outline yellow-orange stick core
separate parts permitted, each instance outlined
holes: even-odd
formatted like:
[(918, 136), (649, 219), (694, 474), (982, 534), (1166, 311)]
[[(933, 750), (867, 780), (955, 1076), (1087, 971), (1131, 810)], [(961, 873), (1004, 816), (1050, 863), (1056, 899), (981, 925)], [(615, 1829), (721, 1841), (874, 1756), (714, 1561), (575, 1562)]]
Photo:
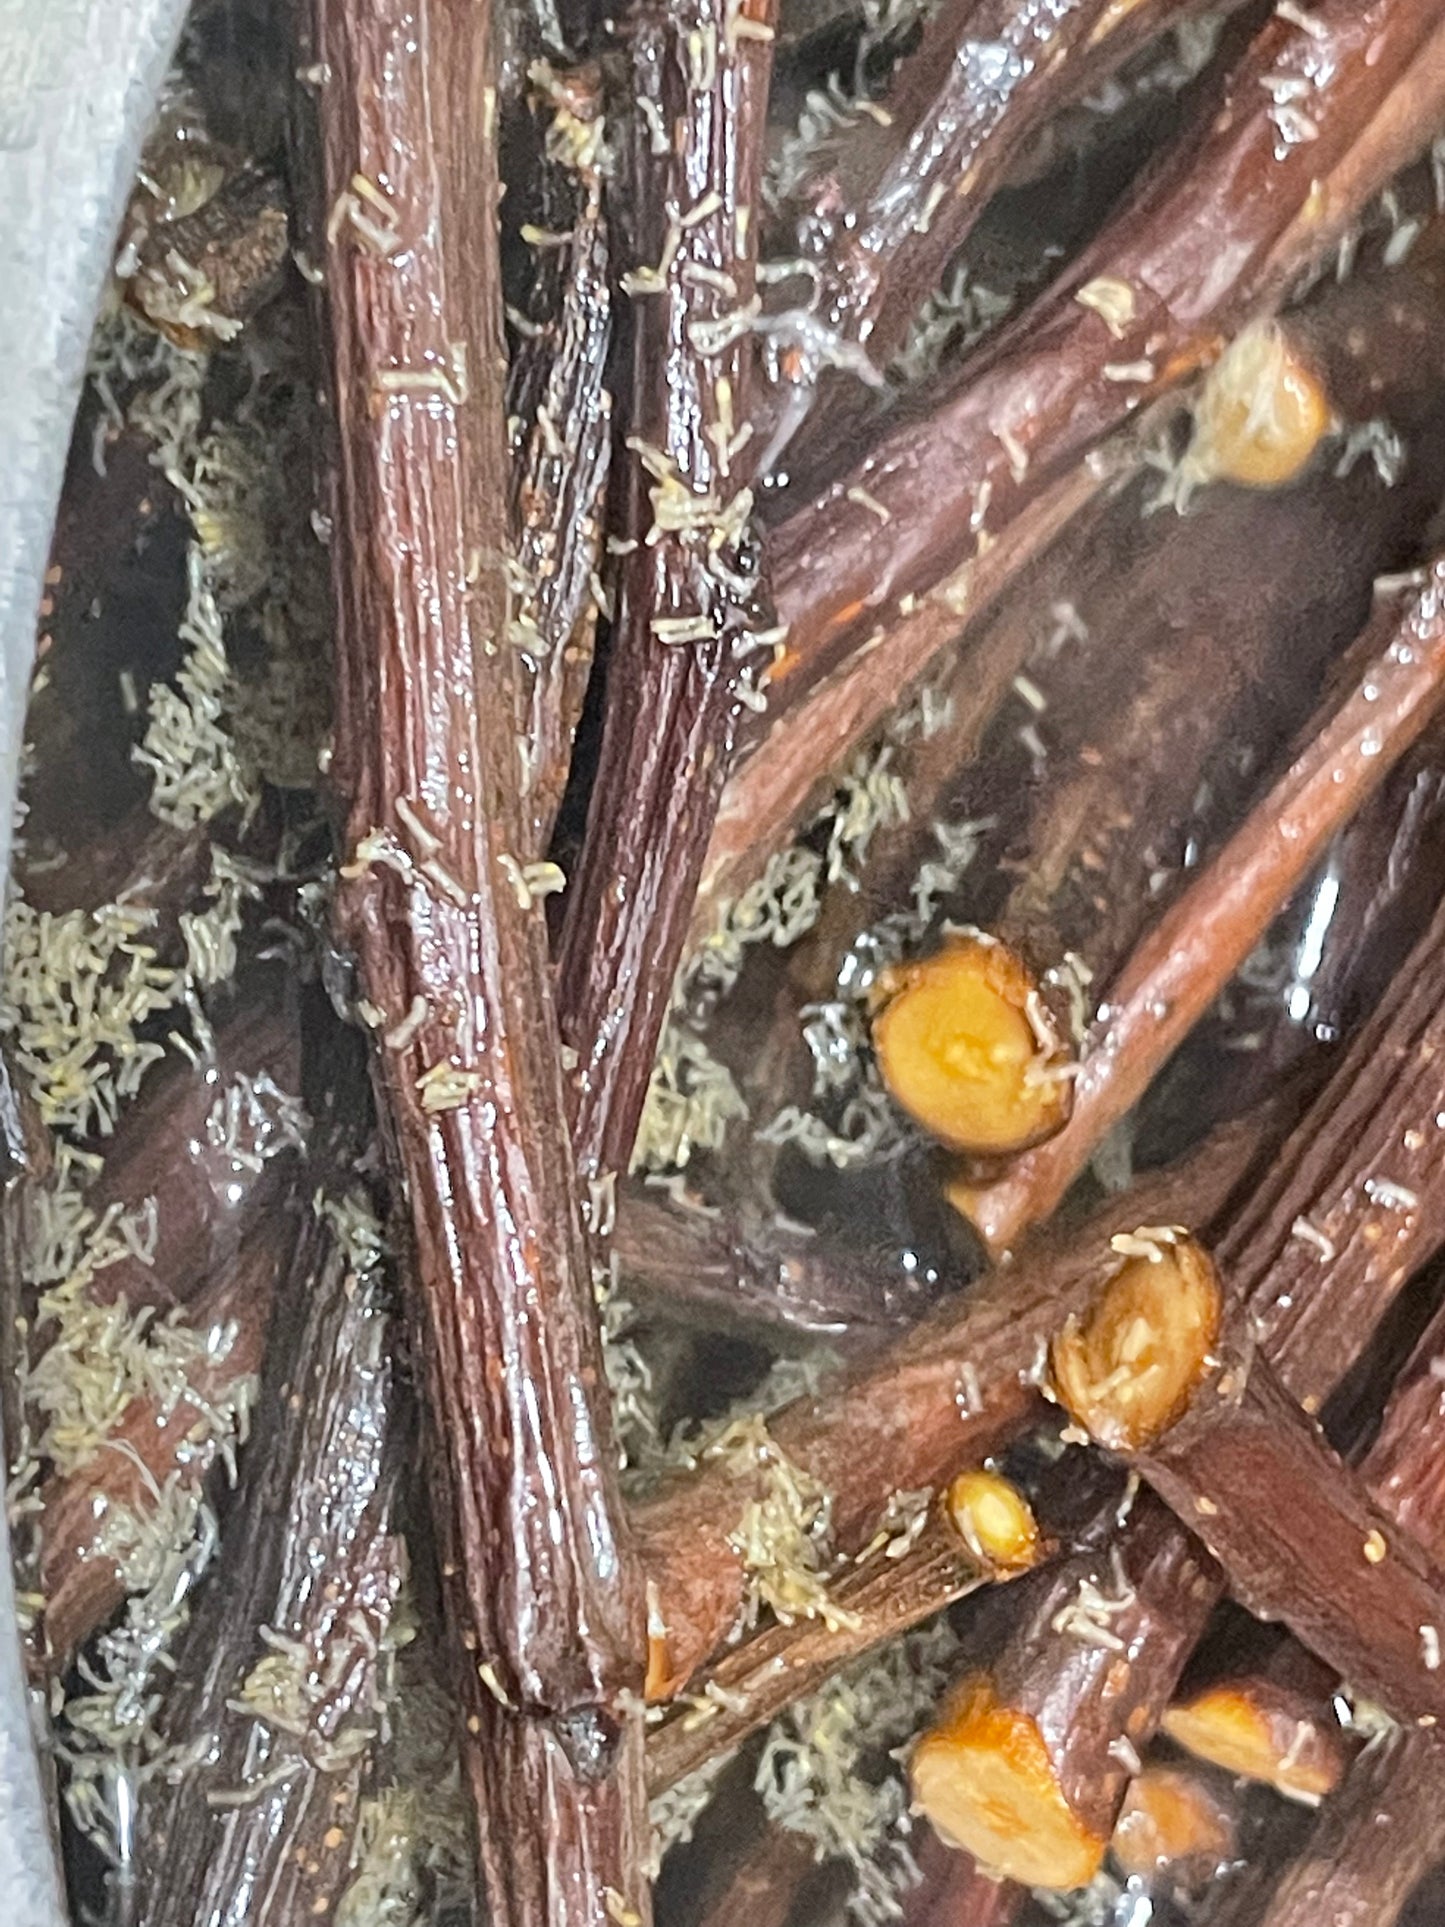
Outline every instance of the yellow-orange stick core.
[(953, 938), (929, 958), (888, 970), (880, 979), (872, 1033), (882, 1077), (892, 1096), (928, 1133), (959, 1152), (994, 1156), (1018, 1152), (1054, 1133), (1066, 1120), (1072, 1103), (1072, 1057), (1021, 960), (1007, 946), (981, 937)]

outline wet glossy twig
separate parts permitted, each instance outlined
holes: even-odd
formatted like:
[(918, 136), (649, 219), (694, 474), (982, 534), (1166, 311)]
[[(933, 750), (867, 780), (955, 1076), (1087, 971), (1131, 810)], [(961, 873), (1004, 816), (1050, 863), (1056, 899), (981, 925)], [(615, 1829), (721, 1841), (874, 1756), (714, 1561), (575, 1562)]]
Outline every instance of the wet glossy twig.
[(198, 1489), (219, 1454), (216, 1440), (197, 1448), (193, 1434), (207, 1412), (261, 1368), (277, 1279), (295, 1235), (291, 1219), (274, 1203), (269, 1217), (255, 1228), (192, 1305), (187, 1321), (214, 1341), (189, 1371), (186, 1392), (174, 1400), (142, 1396), (131, 1401), (105, 1442), (84, 1465), (42, 1487), (41, 1576), (43, 1661), (52, 1672), (62, 1673), (78, 1647), (125, 1598), (128, 1588), (117, 1556), (108, 1550), (111, 1514), (149, 1519), (173, 1484)]
[[(1254, 1324), (1259, 1346), (1295, 1400), (1317, 1413), (1407, 1281), (1445, 1239), (1445, 1189), (1439, 1184), (1435, 1118), (1445, 1109), (1445, 1037), (1440, 960), (1445, 918), (1438, 913), (1328, 1086), (1317, 1098), (1214, 1248), (1219, 1269)], [(1148, 1493), (1142, 1493), (1112, 1546), (1075, 1574), (1107, 1601), (1126, 1597), (1135, 1629), (1122, 1656), (1113, 1643), (1042, 1618), (1026, 1636), (1026, 1663), (1000, 1658), (1037, 1698), (1052, 1690), (1047, 1749), (1059, 1786), (1075, 1789), (1079, 1804), (1068, 1808), (1097, 1855), (1103, 1853), (1136, 1750), (1151, 1735), (1223, 1589), (1223, 1579), (1201, 1545)], [(1116, 1558), (1128, 1575), (1128, 1586), (1118, 1584)]]
[(292, 1327), (271, 1346), (260, 1414), (248, 1451), (234, 1516), (178, 1654), (176, 1681), (162, 1716), (162, 1739), (176, 1763), (148, 1781), (141, 1803), (137, 1857), (143, 1878), (138, 1927), (190, 1927), (198, 1920), (226, 1917), (242, 1897), (247, 1922), (270, 1927), (331, 1913), (350, 1879), (357, 1817), (386, 1683), (386, 1646), (405, 1570), (405, 1554), (392, 1514), (402, 1458), (389, 1283), (374, 1256), (359, 1266), (322, 1226), (302, 1239), (301, 1263), (282, 1295), (281, 1322)]
[(125, 1594), (119, 1567), (105, 1551), (112, 1509), (151, 1514), (172, 1478), (198, 1485), (215, 1457), (214, 1444), (198, 1452), (190, 1435), (204, 1411), (259, 1368), (278, 1270), (294, 1237), (289, 1207), (305, 1125), (299, 1104), (299, 1041), (292, 1016), (276, 1009), (272, 985), (246, 1010), (218, 1028), (205, 1075), (178, 1058), (155, 1072), (125, 1116), (84, 1202), (99, 1221), (110, 1211), (152, 1208), (153, 1234), (142, 1253), (124, 1250), (96, 1271), (87, 1289), (90, 1303), (177, 1316), (211, 1341), (189, 1370), (189, 1391), (175, 1399), (136, 1397), (107, 1441), (86, 1463), (52, 1479), (42, 1491), (41, 1571), (47, 1663), (57, 1669)]
[[(1088, 639), (1066, 638), (1055, 660), (1033, 664), (1007, 712), (1015, 734), (989, 772), (992, 795), (962, 813), (982, 815), (993, 797), (1029, 797), (1033, 741), (1042, 742), (1046, 780), (1021, 825), (1005, 824), (1005, 859), (1019, 879), (989, 927), (1043, 970), (1073, 953), (1090, 973), (1087, 1004), (1112, 1000), (1112, 980), (1136, 943), (1224, 839), (1308, 716), (1335, 661), (1371, 615), (1371, 583), (1406, 557), (1445, 488), (1445, 468), (1436, 458), (1442, 414), (1420, 377), (1424, 342), (1445, 351), (1445, 223), (1436, 223), (1409, 266), (1330, 288), (1316, 307), (1284, 323), (1280, 340), (1317, 369), (1332, 411), (1343, 424), (1385, 420), (1406, 454), (1385, 480), (1368, 458), (1339, 475), (1341, 439), (1323, 437), (1302, 480), (1280, 490), (1211, 487), (1182, 520), (1150, 518), (1121, 561), (1104, 550), (1069, 609)], [(1043, 704), (1032, 737), (1019, 738), (1020, 689)], [(1120, 521), (1137, 498), (1125, 496)]]
[(611, 396), (604, 383), (613, 327), (608, 234), (596, 144), (601, 138), (601, 103), (596, 75), (588, 71), (558, 77), (545, 69), (549, 87), (538, 112), (551, 111), (552, 174), (560, 177), (559, 196), (570, 209), (566, 240), (540, 257), (539, 270), (557, 290), (556, 312), (533, 324), (514, 359), (510, 385), (528, 405), (529, 424), (512, 470), (512, 509), (517, 577), (512, 639), (519, 652), (519, 745), (526, 746), (521, 788), (532, 819), (528, 858), (544, 859), (567, 778), (573, 740), (591, 671), (602, 538), (603, 501), (611, 456)]
[[(1098, 76), (1088, 52), (1113, 0), (1024, 0), (950, 0), (926, 20), (918, 46), (899, 64), (878, 120), (860, 119), (838, 169), (832, 169), (800, 212), (794, 254), (810, 265), (807, 315), (825, 347), (823, 360), (851, 367), (848, 348), (875, 382), (901, 344), (913, 317), (971, 228), (1016, 153), (1048, 115)], [(800, 414), (807, 388), (785, 400), (785, 421)], [(1155, 4), (1143, 10), (1156, 16), (1173, 9)]]
[(852, 1242), (769, 1223), (743, 1212), (691, 1209), (643, 1186), (620, 1186), (611, 1247), (626, 1289), (695, 1325), (765, 1330), (775, 1341), (789, 1335), (826, 1339), (830, 1345), (878, 1346), (889, 1333), (916, 1320), (942, 1292), (945, 1283), (937, 1272), (906, 1274), (894, 1254), (860, 1248)]
[(306, 1121), (300, 1102), (300, 1034), (284, 985), (272, 977), (239, 1013), (217, 1027), (203, 1074), (181, 1057), (155, 1069), (117, 1130), (98, 1176), (86, 1191), (86, 1203), (99, 1217), (113, 1207), (136, 1208), (153, 1198), (155, 1233), (144, 1257), (125, 1255), (98, 1271), (89, 1292), (95, 1302), (154, 1306), (163, 1311), (186, 1303), (227, 1267), (249, 1232), (290, 1190)]
[[(702, 876), (701, 927), (762, 868), (799, 820), (819, 782), (882, 717), (932, 657), (997, 588), (1001, 573), (990, 552), (1106, 436), (1212, 359), (1247, 317), (1277, 304), (1439, 122), (1444, 30), (1423, 0), (1383, 0), (1364, 8), (1340, 2), (1312, 9), (1308, 29), (1275, 15), (1231, 77), (1225, 105), (1108, 224), (1081, 262), (934, 398), (919, 401), (857, 468), (776, 530), (772, 584), (789, 643), (772, 681), (766, 729), (730, 779)], [(1310, 139), (1287, 139), (1275, 92), (1307, 92)], [(1224, 273), (1219, 233), (1235, 237)], [(933, 596), (910, 614), (907, 597)], [(823, 681), (846, 658), (848, 673)], [(881, 631), (872, 651), (857, 647)]]
[(1387, 606), (1370, 630), (1354, 684), (1210, 866), (1145, 937), (1115, 983), (1085, 1042), (1071, 1120), (1053, 1140), (1021, 1158), (1004, 1178), (976, 1192), (969, 1212), (991, 1249), (1004, 1250), (1026, 1225), (1048, 1214), (1108, 1130), (1131, 1108), (1158, 1070), (1244, 960), (1335, 833), (1426, 728), (1445, 699), (1445, 564), (1437, 563), (1403, 616)]
[[(1297, 1927), (1326, 1919), (1345, 1927), (1392, 1927), (1415, 1886), (1445, 1853), (1445, 1751), (1437, 1735), (1403, 1731), (1374, 1742), (1353, 1766), (1299, 1861), (1287, 1872), (1263, 1917), (1262, 1927)], [(1361, 1467), (1378, 1499), (1404, 1532), (1435, 1557), (1445, 1555), (1445, 1385), (1439, 1371), (1445, 1356), (1445, 1316), (1437, 1312), (1392, 1392), (1378, 1436)], [(1437, 1619), (1424, 1622), (1418, 1634), (1428, 1659), (1439, 1665), (1442, 1631)]]
[[(1420, 0), (1378, 0), (1365, 8), (1332, 0), (1313, 11), (1309, 29), (1275, 15), (1230, 76), (1224, 102), (1202, 133), (1187, 138), (1056, 287), (922, 413), (913, 409), (846, 478), (788, 519), (774, 534), (773, 578), (780, 619), (790, 623), (787, 652), (772, 680), (783, 705), (826, 671), (902, 595), (926, 590), (988, 544), (1028, 500), (1105, 434), (1209, 361), (1249, 315), (1279, 299), (1428, 135), (1438, 116), (1438, 99), (1414, 100), (1404, 77), (1431, 65), (1429, 48), (1439, 20)], [(1308, 97), (1311, 136), (1294, 140), (1274, 96), (1287, 92), (1293, 105)], [(1216, 241), (1225, 230), (1234, 238), (1226, 273)]]
[(747, 482), (757, 450), (750, 447), (758, 187), (775, 10), (771, 0), (692, 0), (684, 11), (644, 0), (627, 23), (635, 101), (627, 120), (627, 183), (631, 191), (633, 343), (622, 539), (602, 739), (580, 869), (570, 885), (558, 967), (558, 999), (565, 1037), (577, 1053), (573, 1136), (586, 1174), (626, 1169), (679, 962), (696, 880), (728, 762), (745, 682), (769, 661)]
[(412, 1302), (424, 1368), (440, 1534), (449, 1564), (456, 1659), (479, 1736), (467, 1746), (488, 1905), (496, 1922), (607, 1921), (607, 1891), (645, 1908), (639, 1849), (641, 1785), (617, 1696), (641, 1685), (644, 1616), (621, 1522), (590, 1274), (566, 1118), (542, 904), (546, 881), (528, 868), (514, 719), (518, 712), (514, 655), (506, 636), (506, 472), (489, 14), (448, 0), (358, 10), (347, 0), (319, 0), (308, 54), (329, 71), (319, 100), (331, 245), (327, 278), (339, 468), (334, 516), (339, 678), (335, 779), (350, 806), (338, 925), (359, 956), (364, 995), (382, 1014), (374, 1072), (410, 1214)]
[(805, 1618), (767, 1624), (736, 1647), (725, 1652), (695, 1677), (684, 1700), (647, 1738), (649, 1789), (660, 1791), (737, 1744), (854, 1658), (929, 1618), (981, 1586), (1009, 1576), (975, 1557), (934, 1507), (916, 1541), (900, 1553), (901, 1533), (885, 1544), (842, 1571), (828, 1586), (836, 1624)]
[[(1037, 1381), (1047, 1343), (1069, 1309), (1083, 1302), (1113, 1258), (1110, 1237), (1140, 1222), (1175, 1218), (1183, 1211), (1206, 1223), (1220, 1211), (1274, 1128), (1269, 1117), (1225, 1129), (1181, 1168), (1155, 1175), (1109, 1206), (1084, 1230), (1042, 1246), (1009, 1271), (983, 1280), (959, 1301), (942, 1306), (903, 1339), (820, 1397), (800, 1400), (768, 1422), (772, 1443), (830, 1492), (837, 1550), (844, 1557), (861, 1549), (878, 1529), (894, 1493), (933, 1488), (1022, 1429), (1037, 1410)], [(747, 1573), (731, 1539), (758, 1488), (759, 1470), (706, 1460), (694, 1475), (676, 1481), (635, 1513), (643, 1554), (666, 1632), (667, 1671), (680, 1685), (737, 1624), (747, 1591)]]

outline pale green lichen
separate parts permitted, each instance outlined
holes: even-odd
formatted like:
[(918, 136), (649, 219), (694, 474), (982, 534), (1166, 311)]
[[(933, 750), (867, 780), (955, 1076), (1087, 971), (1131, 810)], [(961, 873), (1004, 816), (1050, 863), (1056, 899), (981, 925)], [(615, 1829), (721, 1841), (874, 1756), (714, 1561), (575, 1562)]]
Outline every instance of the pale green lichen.
[(773, 1823), (809, 1839), (819, 1860), (839, 1858), (850, 1863), (854, 1883), (848, 1908), (858, 1927), (878, 1927), (902, 1913), (898, 1896), (918, 1878), (909, 1843), (909, 1798), (897, 1752), (933, 1714), (956, 1661), (958, 1641), (945, 1618), (909, 1633), (846, 1669), (780, 1717), (769, 1730), (755, 1775), (755, 1786)]
[(439, 1656), (426, 1640), (416, 1637), (408, 1593), (403, 1589), (387, 1640), (390, 1661), (378, 1702), (387, 1737), (381, 1781), (363, 1799), (352, 1851), (350, 1879), (335, 1912), (336, 1927), (428, 1927), (448, 1917), (471, 1893), (473, 1854), (468, 1805), (460, 1775), (451, 1698), (441, 1683)]
[[(233, 1474), (256, 1388), (248, 1375), (203, 1399), (193, 1382), (199, 1365), (212, 1384), (222, 1383), (236, 1331), (95, 1300), (93, 1286), (117, 1262), (151, 1263), (158, 1229), (155, 1199), (126, 1199), (99, 1211), (86, 1200), (108, 1138), (154, 1064), (175, 1049), (199, 1062), (212, 1046), (203, 993), (233, 976), (243, 916), (261, 881), (239, 857), (212, 840), (209, 877), (168, 942), (156, 911), (131, 898), (52, 916), (11, 891), (0, 1018), (16, 1066), (54, 1139), (54, 1173), (26, 1196), (20, 1262), (35, 1304), (22, 1363), (23, 1414), (10, 1487), (11, 1519), (35, 1513), (43, 1468), (66, 1473), (105, 1450), (127, 1451), (114, 1428), (134, 1400), (151, 1399), (164, 1419), (184, 1401), (195, 1410), (175, 1469), (130, 1504), (109, 1503), (95, 1518), (95, 1551), (113, 1559), (129, 1594), (117, 1621), (78, 1660), (79, 1687), (64, 1698), (54, 1744), (67, 1769), (66, 1796), (77, 1823), (114, 1864), (126, 1863), (138, 1788), (157, 1765), (156, 1711), (193, 1586), (213, 1554), (217, 1526), (200, 1475), (215, 1462)], [(295, 486), (290, 476), (264, 478), (264, 440), (246, 428), (205, 429), (209, 362), (150, 333), (116, 300), (101, 319), (91, 348), (91, 383), (102, 405), (94, 461), (102, 474), (107, 435), (125, 429), (141, 434), (192, 521), (175, 676), (152, 686), (135, 762), (149, 774), (151, 813), (183, 834), (246, 818), (258, 802), (261, 761), (235, 734), (239, 692), (228, 648), (227, 619), (242, 608), (267, 657), (279, 649), (291, 586), (254, 512), (263, 490)], [(218, 1086), (205, 1135), (245, 1169), (299, 1143), (306, 1123), (295, 1100), (262, 1074)]]

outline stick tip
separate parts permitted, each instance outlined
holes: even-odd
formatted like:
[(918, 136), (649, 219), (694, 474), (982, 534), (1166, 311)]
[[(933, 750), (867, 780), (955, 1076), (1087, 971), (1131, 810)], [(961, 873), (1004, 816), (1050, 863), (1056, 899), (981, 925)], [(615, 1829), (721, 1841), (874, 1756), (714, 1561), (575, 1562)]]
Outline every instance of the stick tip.
[(1128, 1452), (1147, 1445), (1180, 1416), (1207, 1370), (1222, 1320), (1223, 1292), (1213, 1262), (1200, 1244), (1178, 1227), (1142, 1227), (1112, 1240), (1124, 1262), (1103, 1285), (1083, 1319), (1071, 1318), (1054, 1340), (1050, 1363), (1054, 1390), (1071, 1417), (1105, 1448)]
[(1169, 1709), (1162, 1721), (1162, 1731), (1193, 1756), (1273, 1789), (1303, 1804), (1316, 1804), (1337, 1787), (1346, 1763), (1346, 1742), (1328, 1712), (1294, 1691), (1262, 1678), (1221, 1681)]
[(961, 1473), (948, 1486), (944, 1502), (946, 1514), (975, 1557), (984, 1565), (1003, 1576), (1026, 1571), (1038, 1562), (1043, 1548), (1036, 1517), (1025, 1495), (1004, 1476), (978, 1467)]
[(1131, 1783), (1110, 1845), (1113, 1856), (1126, 1876), (1148, 1879), (1167, 1869), (1176, 1878), (1191, 1880), (1210, 1873), (1234, 1854), (1235, 1828), (1228, 1809), (1197, 1773), (1177, 1767), (1147, 1766)]
[(1268, 321), (1247, 328), (1232, 342), (1208, 376), (1195, 407), (1192, 439), (1184, 458), (1184, 469), (1194, 483), (1222, 480), (1253, 488), (1276, 488), (1291, 482), (1303, 472), (1334, 423), (1333, 409), (1322, 381), (1278, 322)]
[(909, 1764), (913, 1801), (945, 1841), (969, 1851), (988, 1871), (1029, 1885), (1063, 1890), (1087, 1884), (1099, 1869), (1107, 1842), (1080, 1820), (1065, 1797), (1036, 1721), (1020, 1710), (1000, 1704), (987, 1674), (972, 1674), (959, 1683), (945, 1704), (938, 1723), (918, 1741)]
[(931, 1135), (954, 1150), (978, 1156), (1012, 1155), (1053, 1134), (1067, 1121), (1072, 1101), (1072, 1053), (1046, 1006), (1034, 978), (1012, 948), (985, 936), (956, 936), (927, 958), (890, 969), (880, 979), (872, 1035), (883, 1080), (895, 1101)]

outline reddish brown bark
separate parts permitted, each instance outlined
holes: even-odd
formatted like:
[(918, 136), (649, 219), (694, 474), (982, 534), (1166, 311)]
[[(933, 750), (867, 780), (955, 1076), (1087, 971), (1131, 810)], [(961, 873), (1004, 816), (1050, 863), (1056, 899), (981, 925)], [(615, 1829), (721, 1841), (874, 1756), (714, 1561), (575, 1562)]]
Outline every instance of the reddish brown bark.
[(354, 1872), (352, 1854), (384, 1675), (384, 1651), (406, 1571), (406, 1554), (393, 1517), (403, 1449), (389, 1303), (392, 1287), (377, 1265), (359, 1276), (313, 1224), (282, 1298), (283, 1333), (270, 1349), (264, 1392), (230, 1529), (179, 1648), (176, 1683), (162, 1713), (163, 1742), (187, 1762), (183, 1771), (149, 1778), (142, 1794), (136, 1859), (146, 1872), (142, 1927), (191, 1927), (196, 1920), (227, 1918), (241, 1898), (248, 1927), (274, 1927), (333, 1913)]
[[(1392, 1927), (1414, 1888), (1445, 1854), (1445, 1748), (1436, 1734), (1402, 1731), (1372, 1743), (1351, 1770), (1299, 1861), (1287, 1872), (1263, 1916), (1261, 1927), (1306, 1927), (1325, 1919), (1344, 1927)], [(1436, 1314), (1392, 1393), (1378, 1437), (1361, 1467), (1377, 1498), (1401, 1530), (1438, 1558), (1445, 1552), (1445, 1384), (1439, 1369), (1445, 1354), (1445, 1316)], [(1426, 1659), (1438, 1668), (1444, 1635), (1438, 1613), (1416, 1628)]]
[[(732, 9), (721, 0), (692, 0), (685, 11), (647, 3), (633, 13), (628, 29), (636, 106), (628, 120), (634, 245), (632, 386), (622, 527), (630, 548), (619, 568), (603, 732), (580, 868), (570, 888), (557, 970), (563, 1032), (577, 1053), (573, 1134), (581, 1167), (589, 1175), (626, 1169), (672, 991), (700, 865), (726, 770), (745, 677), (770, 659), (756, 637), (766, 630), (747, 481), (757, 449), (748, 447), (754, 347), (748, 328), (755, 287), (758, 188), (775, 6), (764, 0)], [(694, 83), (694, 46), (712, 49)], [(681, 136), (655, 142), (655, 128), (681, 129)]]
[[(1202, 1151), (1173, 1171), (1157, 1174), (1109, 1205), (1083, 1231), (1042, 1243), (1009, 1270), (984, 1279), (957, 1301), (944, 1304), (914, 1331), (820, 1397), (800, 1400), (769, 1421), (773, 1443), (829, 1491), (838, 1552), (849, 1556), (872, 1538), (894, 1492), (936, 1487), (967, 1464), (978, 1462), (1037, 1414), (1037, 1378), (1048, 1342), (1070, 1310), (1084, 1303), (1113, 1259), (1110, 1237), (1141, 1222), (1169, 1221), (1183, 1212), (1206, 1224), (1221, 1211), (1273, 1130), (1268, 1118), (1221, 1130)], [(736, 1625), (747, 1592), (744, 1566), (730, 1540), (756, 1487), (756, 1476), (714, 1461), (661, 1491), (635, 1513), (645, 1563), (667, 1625), (668, 1674), (684, 1680)]]
[(1059, 1135), (1017, 1161), (1003, 1179), (974, 1193), (969, 1213), (992, 1250), (1005, 1250), (1028, 1224), (1048, 1215), (1108, 1130), (1131, 1108), (1156, 1073), (1243, 961), (1339, 827), (1424, 731), (1445, 699), (1445, 563), (1435, 563), (1426, 586), (1402, 616), (1386, 607), (1362, 643), (1355, 683), (1210, 866), (1154, 927), (1115, 981), (1084, 1045), (1071, 1118)]
[[(644, 1616), (619, 1506), (592, 1287), (567, 1124), (543, 914), (523, 868), (528, 834), (519, 792), (516, 666), (505, 633), (506, 462), (496, 224), (495, 89), (487, 12), (445, 0), (359, 11), (346, 0), (319, 0), (310, 53), (330, 75), (319, 95), (331, 243), (327, 276), (338, 462), (335, 525), (339, 684), (335, 781), (350, 805), (339, 926), (359, 954), (364, 993), (386, 1018), (374, 1069), (410, 1219), (412, 1304), (425, 1371), (438, 1518), (452, 1571), (456, 1656), (476, 1722), (497, 1728), (468, 1745), (487, 1901), (497, 1922), (607, 1921), (608, 1890), (643, 1909), (641, 1779), (616, 1696), (641, 1684)], [(505, 1708), (483, 1691), (478, 1666), (497, 1684)]]
[(1445, 1718), (1445, 1684), (1437, 1652), (1422, 1639), (1421, 1626), (1434, 1624), (1445, 1589), (1440, 1570), (1373, 1497), (1366, 1482), (1330, 1450), (1318, 1429), (1265, 1364), (1235, 1340), (1224, 1365), (1198, 1388), (1184, 1417), (1132, 1460), (1180, 1520), (1187, 1521), (1222, 1567), (1233, 1595), (1259, 1618), (1284, 1621), (1305, 1645), (1401, 1721), (1429, 1728)]
[[(917, 404), (856, 469), (778, 528), (772, 578), (780, 618), (791, 624), (786, 654), (773, 679), (766, 732), (729, 780), (703, 872), (695, 927), (704, 930), (787, 839), (819, 785), (957, 630), (959, 615), (981, 609), (1002, 579), (988, 543), (1027, 540), (1021, 517), (1047, 517), (1051, 492), (1087, 499), (1098, 480), (1075, 466), (1101, 438), (1211, 359), (1248, 316), (1278, 304), (1294, 279), (1325, 250), (1438, 124), (1445, 31), (1421, 0), (1380, 0), (1366, 7), (1341, 3), (1313, 9), (1311, 30), (1275, 16), (1231, 77), (1224, 106), (1112, 220), (1078, 265), (933, 401)], [(1308, 83), (1312, 140), (1286, 140), (1264, 81), (1276, 74)], [(1100, 279), (1132, 289), (1132, 317), (1118, 335), (1075, 294)], [(927, 593), (946, 576), (951, 580), (913, 613), (898, 612), (899, 598)], [(1223, 232), (1234, 238), (1226, 266), (1217, 242)], [(883, 637), (872, 651), (857, 648), (877, 628)], [(824, 681), (846, 658), (848, 673)]]

